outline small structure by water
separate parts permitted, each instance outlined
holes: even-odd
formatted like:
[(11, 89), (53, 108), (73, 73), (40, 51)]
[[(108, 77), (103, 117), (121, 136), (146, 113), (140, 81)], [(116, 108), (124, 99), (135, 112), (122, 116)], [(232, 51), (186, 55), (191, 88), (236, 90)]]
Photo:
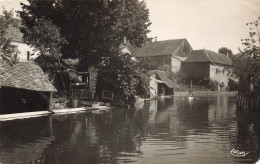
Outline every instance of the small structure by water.
[(36, 111), (47, 110), (51, 110), (51, 105), (52, 93), (57, 91), (53, 85), (50, 82), (47, 77), (43, 72), (40, 67), (33, 62), (29, 61), (23, 62), (19, 62), (15, 64), (11, 65), (7, 62), (1, 59), (0, 60), (0, 114), (4, 114), (15, 113)]
[(160, 71), (156, 70), (154, 71), (150, 71), (150, 98), (163, 97), (167, 95), (174, 95), (174, 89), (175, 85), (173, 81), (169, 79), (169, 78), (166, 72), (164, 71)]

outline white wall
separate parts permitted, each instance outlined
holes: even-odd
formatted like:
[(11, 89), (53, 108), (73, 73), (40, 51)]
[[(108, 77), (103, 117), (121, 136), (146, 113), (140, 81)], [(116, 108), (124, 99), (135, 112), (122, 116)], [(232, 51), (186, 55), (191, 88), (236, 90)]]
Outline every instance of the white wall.
[[(22, 61), (27, 60), (27, 52), (30, 52), (30, 54), (34, 53), (33, 50), (33, 48), (32, 48), (28, 45), (24, 43), (20, 42), (12, 41), (11, 44), (16, 45), (18, 49), (19, 53), (18, 55), (18, 59)], [(30, 58), (35, 58), (35, 56), (31, 56)]]
[(181, 65), (181, 61), (177, 59), (174, 57), (172, 57), (171, 68), (172, 72), (176, 73), (180, 71)]
[[(225, 85), (224, 89), (228, 86), (229, 76), (228, 77), (228, 72), (226, 69), (225, 71), (223, 66), (210, 64), (210, 80), (215, 81), (217, 81), (220, 85), (223, 81), (224, 87)], [(221, 89), (220, 87), (219, 89)]]
[(155, 74), (151, 76), (150, 77), (150, 99), (156, 98), (158, 95), (158, 84), (156, 79), (156, 75)]

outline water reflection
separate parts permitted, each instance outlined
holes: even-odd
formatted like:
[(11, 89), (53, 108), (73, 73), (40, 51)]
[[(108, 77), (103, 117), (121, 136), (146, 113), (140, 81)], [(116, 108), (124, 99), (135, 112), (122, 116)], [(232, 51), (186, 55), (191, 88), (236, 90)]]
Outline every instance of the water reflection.
[[(259, 157), (260, 117), (259, 112), (251, 112), (241, 111), (237, 112), (236, 108), (235, 97), (225, 96), (208, 96), (206, 97), (196, 97), (191, 101), (184, 97), (178, 97), (136, 104), (136, 110), (115, 109), (106, 111), (98, 111), (91, 113), (81, 113), (66, 115), (51, 115), (47, 117), (43, 117), (12, 121), (0, 122), (0, 162), (5, 164), (12, 163), (49, 163), (53, 164), (80, 163), (124, 163), (128, 162), (139, 163), (221, 163), (251, 163), (257, 161)], [(231, 156), (229, 152), (232, 148), (250, 152), (246, 157), (240, 158)]]

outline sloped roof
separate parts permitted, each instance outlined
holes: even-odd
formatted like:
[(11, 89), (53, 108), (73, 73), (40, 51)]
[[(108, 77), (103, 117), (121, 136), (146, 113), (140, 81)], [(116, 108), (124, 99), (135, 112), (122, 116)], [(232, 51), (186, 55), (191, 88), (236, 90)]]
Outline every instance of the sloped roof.
[(168, 55), (172, 55), (180, 46), (184, 41), (188, 41), (185, 39), (176, 39), (172, 40), (158, 41), (147, 43), (145, 44), (140, 47), (128, 46), (129, 49), (134, 56), (139, 57), (157, 56)]
[(11, 87), (25, 89), (37, 91), (45, 91), (50, 92), (57, 91), (54, 86), (53, 86), (45, 75), (40, 67), (33, 62), (29, 61), (25, 62), (20, 62), (13, 65), (12, 66), (4, 60), (0, 59), (0, 86)]
[(184, 60), (188, 57), (176, 56), (172, 56), (175, 58), (179, 60), (180, 61), (186, 61)]
[(171, 80), (169, 79), (167, 73), (164, 71), (156, 71), (156, 75), (158, 76), (159, 80), (161, 80), (165, 82), (166, 86), (170, 88), (174, 88), (175, 87), (175, 83)]
[(232, 62), (230, 58), (223, 54), (218, 53), (208, 50), (202, 49), (200, 50), (196, 50), (190, 51), (188, 56), (185, 61), (186, 62), (192, 63), (195, 62), (210, 62), (218, 64), (228, 65), (232, 65)]

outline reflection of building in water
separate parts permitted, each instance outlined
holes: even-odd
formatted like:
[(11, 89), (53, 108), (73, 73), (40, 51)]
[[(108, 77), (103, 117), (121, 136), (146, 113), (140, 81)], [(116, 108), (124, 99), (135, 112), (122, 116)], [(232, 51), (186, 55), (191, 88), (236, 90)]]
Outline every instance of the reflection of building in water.
[(157, 104), (157, 111), (161, 111), (165, 109), (165, 104), (166, 106), (165, 102), (165, 98), (160, 99), (156, 100), (158, 101)]
[(207, 122), (208, 122), (208, 112), (209, 104), (208, 100), (203, 98), (195, 99), (190, 103), (188, 99), (184, 98), (178, 98), (180, 99), (176, 99), (175, 104), (177, 111), (178, 116), (180, 119), (180, 121), (183, 121), (183, 125), (188, 129), (196, 128), (201, 129), (205, 128), (208, 125), (204, 123)]
[(232, 99), (228, 96), (224, 96), (218, 95), (220, 96), (215, 96), (213, 99), (212, 97), (210, 102), (211, 102), (209, 106), (209, 113), (208, 117), (209, 121), (209, 124), (217, 124), (222, 125), (225, 123), (229, 123), (230, 121), (230, 119), (234, 118), (236, 105), (233, 103), (234, 104), (229, 104), (229, 103), (231, 100)]
[(154, 123), (156, 114), (157, 112), (157, 104), (158, 106), (157, 100), (152, 100), (150, 101), (149, 116), (149, 123)]

